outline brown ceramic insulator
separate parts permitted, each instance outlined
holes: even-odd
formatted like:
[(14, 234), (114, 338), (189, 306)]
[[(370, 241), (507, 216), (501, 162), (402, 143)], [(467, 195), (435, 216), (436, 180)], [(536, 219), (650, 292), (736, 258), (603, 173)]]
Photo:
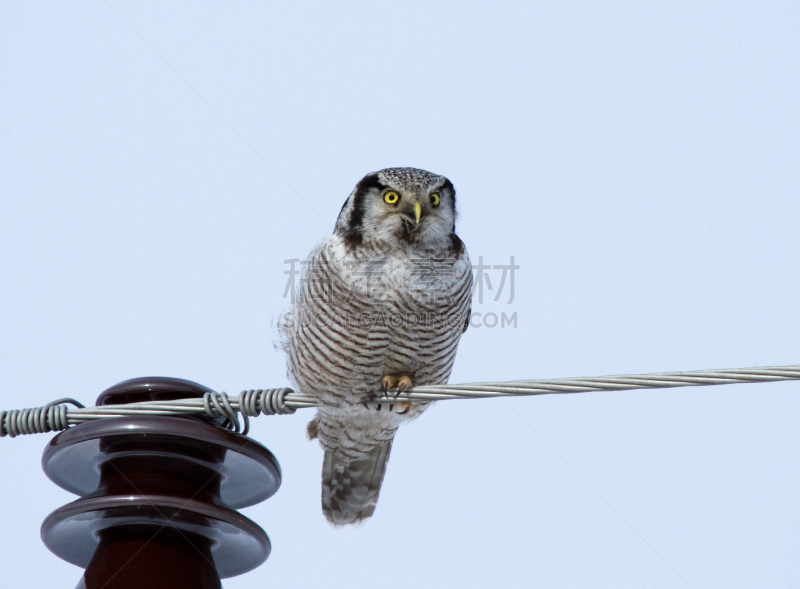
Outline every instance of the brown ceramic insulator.
[[(271, 452), (253, 440), (218, 427), (201, 418), (150, 416), (108, 418), (73, 427), (56, 436), (46, 448), (42, 460), (46, 475), (61, 487), (82, 497), (52, 513), (42, 525), (42, 538), (50, 550), (71, 563), (87, 568), (84, 578), (86, 589), (219, 587), (219, 578), (241, 574), (261, 564), (271, 551), (268, 537), (257, 525), (234, 510), (266, 500), (277, 491), (281, 481), (280, 467)], [(210, 390), (190, 381), (160, 377), (128, 380), (100, 394), (97, 405), (197, 397)]]

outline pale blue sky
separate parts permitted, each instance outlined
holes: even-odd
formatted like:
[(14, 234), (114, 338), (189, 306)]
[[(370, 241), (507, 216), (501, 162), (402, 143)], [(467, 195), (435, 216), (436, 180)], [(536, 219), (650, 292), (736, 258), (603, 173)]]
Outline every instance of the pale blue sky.
[[(330, 232), (344, 199), (364, 173), (389, 166), (416, 166), (449, 176), (458, 190), (459, 233), (473, 258), (492, 264), (518, 263), (514, 302), (486, 297), (477, 312), (517, 314), (517, 327), (469, 329), (462, 340), (452, 382), (788, 364), (800, 363), (800, 126), (800, 6), (797, 2), (627, 1), (480, 2), (469, 0), (390, 2), (46, 2), (0, 1), (0, 408), (30, 407), (68, 395), (90, 404), (103, 389), (127, 378), (150, 375), (180, 376), (226, 392), (288, 384), (271, 322), (286, 308), (284, 260), (303, 256)], [(338, 530), (328, 526), (320, 511), (321, 450), (303, 434), (312, 412), (254, 420), (252, 435), (277, 454), (285, 483), (274, 499), (244, 511), (270, 534), (274, 553), (262, 568), (225, 582), (225, 587), (448, 588), (509, 587), (795, 587), (800, 585), (800, 432), (800, 384), (777, 384), (440, 403), (398, 434), (376, 516), (363, 527)], [(82, 571), (49, 554), (39, 539), (39, 525), (49, 512), (74, 498), (45, 479), (38, 462), (49, 435), (0, 440), (0, 495), (5, 533), (0, 536), (0, 589), (74, 587)]]

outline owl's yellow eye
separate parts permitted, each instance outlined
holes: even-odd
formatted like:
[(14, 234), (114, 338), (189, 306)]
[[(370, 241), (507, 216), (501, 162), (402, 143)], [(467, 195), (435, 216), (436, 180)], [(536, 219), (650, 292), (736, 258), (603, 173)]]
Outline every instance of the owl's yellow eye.
[(384, 194), (384, 199), (387, 204), (395, 204), (399, 201), (400, 197), (399, 197), (398, 193), (397, 193), (393, 191), (389, 191)]
[(432, 193), (430, 196), (430, 200), (431, 204), (435, 207), (439, 205), (440, 203), (440, 195), (437, 193)]

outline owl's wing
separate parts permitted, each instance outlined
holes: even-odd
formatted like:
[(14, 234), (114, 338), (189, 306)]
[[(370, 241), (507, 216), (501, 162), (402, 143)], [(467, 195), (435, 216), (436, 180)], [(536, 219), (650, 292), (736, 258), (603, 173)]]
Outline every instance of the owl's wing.
[(363, 457), (357, 460), (348, 460), (335, 451), (326, 450), (323, 463), (322, 482), (322, 502), (323, 512), (328, 521), (337, 526), (355, 523), (373, 516), (390, 453), (392, 442), (391, 440), (376, 447)]
[(467, 310), (462, 331), (462, 335), (469, 328), (472, 311), (471, 301), (473, 284), (472, 269), (471, 263), (466, 248), (462, 246), (462, 251), (458, 254), (456, 263), (454, 269), (459, 280), (463, 279), (462, 292), (467, 301)]

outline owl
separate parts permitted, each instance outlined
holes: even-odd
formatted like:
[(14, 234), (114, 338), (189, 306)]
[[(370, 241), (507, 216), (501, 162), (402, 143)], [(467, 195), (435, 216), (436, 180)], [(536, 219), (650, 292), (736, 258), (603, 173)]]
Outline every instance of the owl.
[(318, 439), (325, 452), (322, 473), (322, 510), (327, 519), (336, 526), (359, 522), (373, 515), (395, 434), (400, 425), (419, 416), (429, 404), (403, 402), (369, 403), (371, 398), (383, 395), (393, 401), (400, 392), (416, 385), (446, 384), (452, 369), (459, 340), (468, 325), (471, 305), (472, 272), (466, 248), (455, 232), (456, 196), (453, 184), (445, 177), (415, 168), (389, 168), (364, 176), (343, 205), (331, 237), (312, 251), (303, 269), (298, 295), (290, 311), (281, 318), (282, 343), (287, 353), (289, 376), (298, 391), (317, 399), (317, 414), (307, 427), (309, 439)]

